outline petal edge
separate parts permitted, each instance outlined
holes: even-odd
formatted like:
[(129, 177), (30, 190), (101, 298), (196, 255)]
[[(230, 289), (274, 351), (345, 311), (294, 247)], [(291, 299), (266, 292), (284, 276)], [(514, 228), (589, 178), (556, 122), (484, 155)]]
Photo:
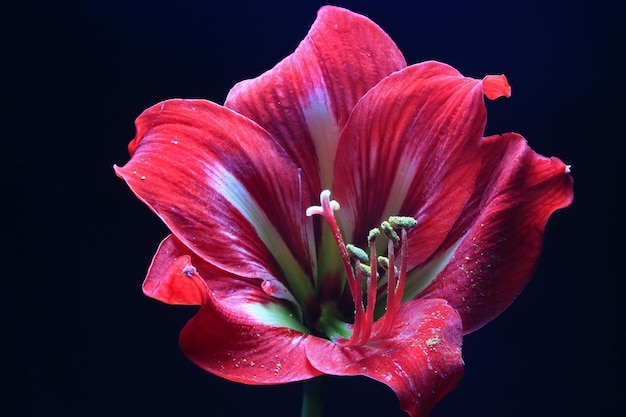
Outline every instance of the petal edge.
[(566, 165), (556, 157), (549, 158), (536, 154), (521, 135), (509, 133), (485, 138), (483, 142), (483, 165), (471, 200), (439, 251), (454, 244), (461, 236), (466, 235), (449, 263), (420, 297), (446, 298), (461, 315), (465, 334), (475, 331), (496, 317), (509, 306), (530, 280), (535, 270), (541, 251), (546, 223), (553, 212), (570, 204), (573, 200), (573, 180)]

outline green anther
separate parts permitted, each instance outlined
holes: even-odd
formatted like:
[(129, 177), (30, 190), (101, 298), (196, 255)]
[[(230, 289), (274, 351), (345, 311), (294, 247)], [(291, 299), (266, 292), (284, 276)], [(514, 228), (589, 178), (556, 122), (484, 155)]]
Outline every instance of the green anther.
[(388, 220), (389, 224), (394, 228), (398, 229), (399, 228), (411, 228), (417, 226), (417, 221), (413, 217), (403, 216), (390, 216)]
[(375, 229), (371, 229), (368, 234), (368, 241), (373, 243), (380, 234), (380, 230), (377, 228), (373, 228)]
[[(389, 268), (389, 260), (387, 257), (379, 256), (377, 259), (378, 265), (387, 271)], [(394, 271), (397, 276), (398, 273), (398, 268), (394, 266)]]
[(360, 264), (360, 269), (363, 274), (367, 276), (369, 276), (371, 273), (371, 267), (368, 265), (361, 263)]
[(394, 244), (399, 244), (397, 243), (401, 240), (391, 225), (388, 221), (383, 221), (381, 224), (381, 228), (382, 230), (389, 239), (393, 241)]
[(349, 256), (353, 258), (358, 260), (363, 263), (368, 263), (369, 261), (369, 257), (365, 251), (351, 244), (347, 244), (346, 246)]
[(382, 267), (383, 269), (388, 270), (389, 264), (389, 260), (387, 257), (379, 256), (377, 259), (378, 265)]

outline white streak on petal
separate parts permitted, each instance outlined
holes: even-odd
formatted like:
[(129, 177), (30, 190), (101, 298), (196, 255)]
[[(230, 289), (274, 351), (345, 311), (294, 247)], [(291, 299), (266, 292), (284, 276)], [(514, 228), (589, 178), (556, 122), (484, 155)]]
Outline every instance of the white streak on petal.
[(294, 315), (294, 314), (279, 304), (268, 303), (266, 304), (246, 304), (244, 307), (245, 312), (252, 317), (262, 323), (269, 326), (286, 327), (306, 334), (308, 331)]
[(405, 289), (403, 297), (403, 301), (413, 299), (426, 288), (430, 285), (439, 274), (446, 267), (453, 257), (454, 253), (466, 236), (463, 236), (444, 252), (432, 260), (411, 272), (407, 277)]
[[(216, 165), (207, 167), (206, 178), (210, 178), (212, 182), (211, 187), (227, 199), (250, 223), (255, 229), (259, 237), (283, 269), (284, 275), (290, 283), (297, 282), (296, 287), (302, 288), (311, 282), (303, 271), (287, 245), (271, 222), (242, 183), (222, 166)], [(292, 284), (292, 290), (299, 291)], [(312, 288), (308, 288), (307, 290), (312, 292)]]
[(381, 218), (386, 219), (392, 215), (399, 215), (401, 207), (408, 193), (412, 183), (417, 174), (418, 164), (414, 162), (415, 155), (410, 152), (404, 152), (395, 170), (395, 177), (393, 180), (389, 194), (389, 197)]
[(304, 116), (315, 146), (320, 168), (320, 176), (322, 189), (330, 188), (332, 184), (333, 166), (337, 147), (340, 135), (340, 128), (335, 118), (333, 110), (326, 86), (324, 85), (323, 78), (320, 76), (318, 77), (320, 85), (310, 92), (308, 98), (301, 103)]

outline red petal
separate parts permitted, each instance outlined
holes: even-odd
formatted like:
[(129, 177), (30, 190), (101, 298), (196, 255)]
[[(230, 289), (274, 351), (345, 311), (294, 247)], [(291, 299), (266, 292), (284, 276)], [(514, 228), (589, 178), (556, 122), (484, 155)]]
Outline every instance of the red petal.
[[(459, 315), (443, 300), (431, 300), (413, 300), (402, 305), (389, 338), (373, 341), (364, 346), (341, 347), (323, 339), (310, 337), (305, 341), (307, 357), (315, 368), (327, 374), (345, 376), (363, 375), (384, 383), (394, 390), (400, 401), (401, 408), (413, 417), (426, 416), (436, 403), (456, 386), (463, 374), (463, 363), (461, 355), (462, 330)], [(374, 332), (381, 325), (378, 321), (374, 326)]]
[(175, 236), (169, 235), (161, 244), (153, 260), (143, 285), (144, 294), (163, 302), (176, 305), (203, 305), (207, 286), (211, 289), (213, 296), (219, 300), (229, 300), (228, 308), (241, 314), (247, 314), (246, 308), (250, 303), (259, 304), (276, 303), (280, 300), (267, 294), (262, 288), (263, 281), (258, 279), (240, 277), (226, 272), (203, 260), (186, 247)]
[(171, 235), (162, 241), (154, 258), (142, 287), (145, 295), (169, 304), (180, 305), (198, 305), (202, 304), (206, 290), (205, 285), (198, 285), (197, 281), (184, 273), (185, 269), (193, 266), (189, 252), (185, 252), (181, 250), (182, 245)]
[[(271, 133), (289, 153), (298, 166), (304, 170), (311, 181), (311, 188), (317, 192), (330, 187), (335, 150), (339, 139), (339, 133), (357, 100), (382, 78), (395, 71), (406, 66), (403, 56), (391, 39), (375, 24), (365, 17), (340, 8), (327, 6), (320, 9), (317, 19), (307, 35), (295, 52), (260, 77), (239, 83), (231, 90), (225, 105), (251, 118)], [(318, 173), (321, 168), (322, 173), (321, 186)]]
[(349, 241), (364, 238), (369, 230), (391, 215), (414, 216), (419, 223), (409, 234), (410, 253), (409, 268), (419, 264), (437, 248), (457, 218), (470, 196), (480, 167), (480, 144), (486, 121), (482, 81), (464, 77), (452, 67), (436, 62), (427, 62), (406, 68), (393, 74), (376, 85), (357, 105), (341, 137), (335, 167), (334, 197), (343, 207), (338, 213)]
[(250, 384), (282, 383), (306, 379), (321, 374), (308, 364), (302, 343), (306, 335), (296, 329), (265, 324), (255, 316), (250, 308), (252, 304), (282, 303), (267, 295), (261, 288), (261, 282), (235, 277), (220, 270), (191, 254), (175, 237), (171, 236), (163, 240), (144, 284), (144, 292), (150, 296), (171, 304), (203, 304), (198, 313), (187, 324), (181, 333), (180, 342), (182, 350), (192, 361), (205, 370), (227, 379)]
[(180, 346), (187, 357), (200, 367), (218, 376), (232, 381), (249, 384), (274, 384), (303, 380), (322, 374), (311, 366), (306, 357), (303, 342), (308, 336), (294, 329), (266, 325), (243, 314), (238, 314), (229, 308), (233, 302), (230, 298), (220, 302), (208, 291), (206, 301), (199, 311), (187, 324), (183, 329), (180, 336)]
[[(133, 143), (134, 152), (128, 164), (115, 170), (125, 180), (136, 195), (161, 217), (176, 237), (204, 259), (231, 273), (263, 280), (282, 275), (276, 264), (291, 272), (309, 264), (306, 231), (304, 227), (307, 192), (303, 187), (299, 172), (276, 142), (262, 129), (248, 119), (230, 110), (209, 102), (200, 100), (171, 100), (156, 105), (144, 112), (137, 120), (137, 135)], [(307, 282), (303, 278), (301, 286), (306, 286)]]
[(511, 94), (511, 88), (505, 76), (503, 75), (489, 75), (483, 78), (483, 88), (485, 96), (490, 100), (494, 100), (498, 98), (503, 96), (508, 98)]
[(570, 204), (573, 198), (573, 182), (568, 169), (558, 158), (546, 158), (535, 153), (521, 136), (513, 133), (485, 138), (483, 144), (483, 163), (474, 194), (463, 214), (442, 247), (448, 247), (465, 234), (464, 238), (448, 265), (421, 296), (447, 299), (462, 315), (464, 331), (469, 333), (479, 328), (494, 318), (507, 308), (526, 285), (534, 271), (541, 250), (546, 222), (553, 212)]

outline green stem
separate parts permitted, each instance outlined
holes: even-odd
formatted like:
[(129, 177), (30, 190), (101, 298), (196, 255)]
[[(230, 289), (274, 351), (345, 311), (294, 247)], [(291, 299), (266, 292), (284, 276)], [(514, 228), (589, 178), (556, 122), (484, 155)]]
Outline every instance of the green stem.
[(323, 416), (323, 411), (324, 395), (327, 379), (325, 375), (303, 381), (303, 391), (302, 412), (301, 417), (319, 417)]

